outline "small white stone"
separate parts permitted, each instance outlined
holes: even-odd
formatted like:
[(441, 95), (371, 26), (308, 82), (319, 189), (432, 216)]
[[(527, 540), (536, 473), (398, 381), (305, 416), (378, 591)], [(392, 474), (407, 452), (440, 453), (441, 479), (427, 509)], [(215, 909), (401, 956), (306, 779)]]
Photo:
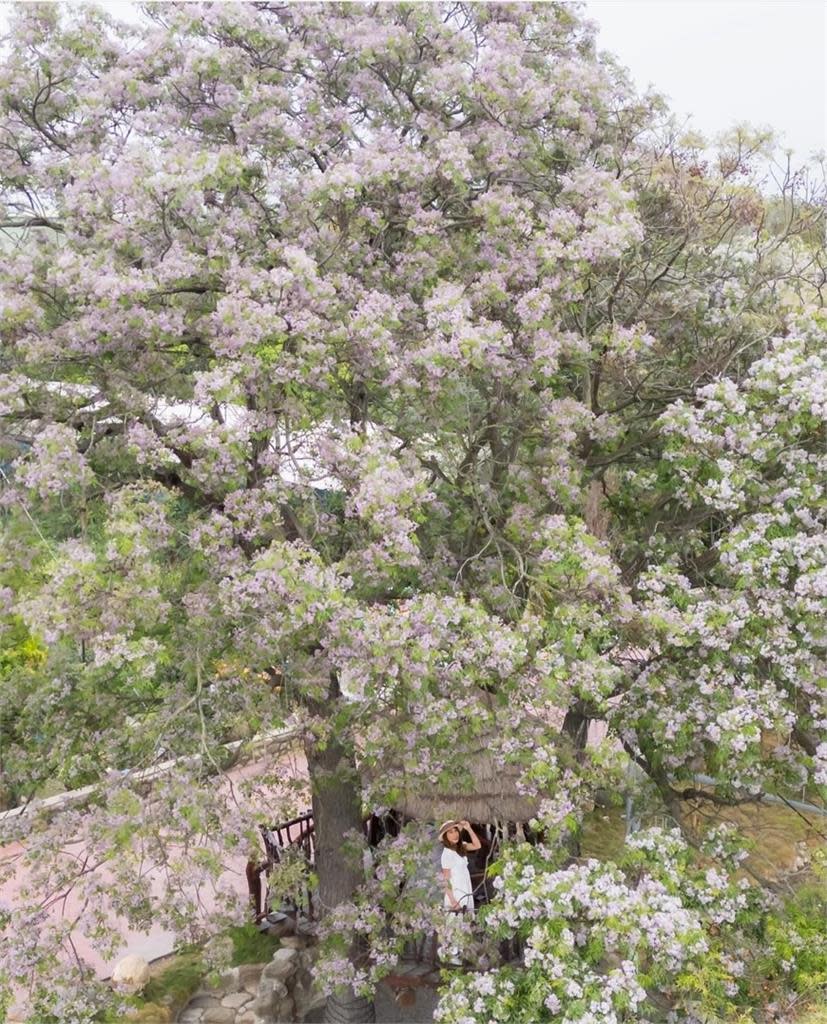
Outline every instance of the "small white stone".
[(118, 962), (112, 974), (112, 984), (120, 992), (131, 994), (141, 991), (148, 982), (150, 978), (149, 964), (144, 958), (136, 955), (128, 955)]

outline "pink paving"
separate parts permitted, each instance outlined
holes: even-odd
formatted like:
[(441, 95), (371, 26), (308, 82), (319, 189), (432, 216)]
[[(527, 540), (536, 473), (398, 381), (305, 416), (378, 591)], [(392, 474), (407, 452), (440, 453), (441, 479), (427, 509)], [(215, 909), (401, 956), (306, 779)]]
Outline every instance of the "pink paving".
[[(150, 962), (173, 952), (176, 942), (176, 935), (158, 926), (153, 927), (147, 932), (134, 932), (113, 911), (112, 920), (119, 925), (124, 941), (113, 957), (104, 960), (85, 935), (75, 932), (73, 938), (78, 955), (93, 968), (99, 978), (105, 979), (110, 976), (115, 965), (126, 953), (140, 955)], [(246, 876), (246, 859), (238, 857), (227, 859), (228, 870), (221, 877), (238, 893), (239, 901), (245, 905), (248, 899), (248, 888)], [(307, 779), (306, 762), (298, 744), (282, 748), (274, 754), (283, 766), (285, 776)], [(21, 864), (13, 876), (0, 885), (0, 904), (15, 905), (26, 882), (26, 868)], [(228, 773), (221, 786), (228, 787), (260, 772), (265, 762), (258, 760), (239, 767)], [(80, 900), (71, 893), (51, 912), (58, 918), (73, 918), (80, 909)], [(24, 849), (21, 843), (0, 847), (0, 863), (19, 856)], [(14, 1006), (8, 1020), (22, 1020), (26, 1018), (23, 1006)], [(215, 901), (205, 892), (204, 905), (206, 914), (215, 907)], [(161, 891), (160, 878), (153, 882), (150, 876), (150, 886), (157, 896)], [(112, 878), (104, 869), (100, 869), (100, 877), (106, 882)], [(274, 817), (278, 817), (278, 801), (274, 799)], [(82, 858), (83, 850), (79, 848), (76, 852)], [(71, 839), (64, 845), (72, 846)], [(272, 762), (267, 767), (272, 770)]]

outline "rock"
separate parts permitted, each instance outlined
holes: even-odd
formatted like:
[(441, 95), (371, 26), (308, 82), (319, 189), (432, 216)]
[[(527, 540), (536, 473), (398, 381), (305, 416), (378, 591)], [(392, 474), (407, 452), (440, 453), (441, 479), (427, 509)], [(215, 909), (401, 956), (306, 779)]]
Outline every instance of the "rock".
[(187, 1007), (180, 1015), (178, 1019), (181, 1024), (195, 1024), (196, 1021), (200, 1021), (202, 1016), (203, 1011), (200, 1009)]
[(215, 995), (199, 992), (191, 999), (188, 1005), (188, 1009), (195, 1009), (204, 1010), (216, 1007), (220, 1005), (220, 1001)]
[(256, 1015), (265, 1019), (271, 1018), (280, 1002), (288, 996), (287, 987), (279, 981), (274, 979), (262, 977), (257, 998), (249, 1007)]
[(297, 1007), (296, 1018), (302, 1020), (310, 1013), (323, 1007), (327, 1001), (327, 997), (322, 993), (314, 988), (307, 990), (298, 990), (294, 991), (295, 1002)]
[(297, 959), (298, 955), (298, 951), (294, 948), (286, 947), (286, 946), (275, 950), (268, 966), (280, 961), (291, 962)]
[(202, 1018), (203, 1024), (235, 1024), (236, 1016), (236, 1010), (221, 1006), (216, 1007), (206, 1010)]
[(218, 987), (224, 992), (229, 993), (237, 993), (241, 987), (240, 982), (239, 969), (237, 968), (231, 968), (225, 971), (220, 975)]
[(264, 968), (262, 972), (262, 979), (269, 979), (282, 981), (291, 975), (294, 971), (297, 965), (297, 950), (292, 948), (280, 948), (275, 952), (271, 961)]
[(279, 1022), (289, 1022), (295, 1020), (295, 1004), (292, 998), (289, 996), (278, 1004), (275, 1014), (275, 1020)]
[(312, 968), (314, 965), (319, 953), (318, 947), (310, 947), (307, 949), (299, 951), (299, 962), (302, 968)]
[(281, 940), (281, 946), (284, 948), (291, 948), (299, 950), (305, 949), (308, 945), (308, 937), (300, 935), (294, 935), (285, 935)]
[(293, 935), (294, 927), (293, 922), (287, 920), (271, 924), (266, 930), (266, 935), (273, 937), (280, 938)]
[(232, 1008), (236, 1010), (243, 1006), (253, 998), (251, 994), (245, 991), (228, 994), (221, 999), (221, 1005), (225, 1007)]
[(253, 994), (257, 992), (262, 973), (266, 965), (264, 962), (257, 964), (245, 964), (238, 967), (239, 981), (239, 987)]
[(258, 996), (255, 1001), (246, 1008), (246, 1011), (251, 1013), (256, 1021), (268, 1021), (273, 1019), (274, 1002), (263, 996)]
[(120, 992), (128, 994), (134, 994), (141, 991), (148, 982), (150, 978), (149, 964), (144, 958), (136, 955), (128, 955), (118, 962), (113, 971), (111, 980), (114, 987)]
[(236, 1024), (259, 1024), (260, 1020), (253, 1012), (245, 1012), (241, 1015), (236, 1017)]

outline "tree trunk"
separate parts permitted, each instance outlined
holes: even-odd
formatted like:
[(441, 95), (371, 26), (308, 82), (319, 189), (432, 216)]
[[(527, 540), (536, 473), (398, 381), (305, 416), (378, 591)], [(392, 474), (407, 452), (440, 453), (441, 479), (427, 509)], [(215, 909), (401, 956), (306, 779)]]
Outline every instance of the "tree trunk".
[[(578, 700), (568, 709), (563, 722), (562, 731), (571, 741), (577, 761), (581, 763), (585, 760), (585, 752), (587, 743), (589, 720), (585, 713), (585, 709), (582, 702)], [(564, 845), (570, 857), (576, 858), (581, 855), (580, 839), (579, 832), (569, 832), (564, 840)]]
[(589, 718), (585, 715), (585, 710), (581, 701), (577, 701), (567, 710), (562, 727), (562, 731), (571, 741), (578, 761), (583, 761), (588, 737)]
[[(342, 848), (346, 833), (362, 833), (361, 787), (353, 754), (333, 736), (323, 745), (309, 737), (304, 741), (312, 789), (312, 806), (315, 830), (316, 872), (318, 879), (317, 897), (320, 917), (324, 916), (337, 906), (352, 899), (357, 888), (364, 880), (364, 869), (361, 859), (344, 856)], [(376, 1019), (372, 1001), (358, 995), (348, 986), (342, 986), (327, 1000), (324, 1021), (334, 1024), (370, 1024)], [(332, 673), (327, 711), (340, 698), (337, 677)], [(349, 953), (352, 962), (358, 964), (364, 955), (359, 943), (354, 941)]]

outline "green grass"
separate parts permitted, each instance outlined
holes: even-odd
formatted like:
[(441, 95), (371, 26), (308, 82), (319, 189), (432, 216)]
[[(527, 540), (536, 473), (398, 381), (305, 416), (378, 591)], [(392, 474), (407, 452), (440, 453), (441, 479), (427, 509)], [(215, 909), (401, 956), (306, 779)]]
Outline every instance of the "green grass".
[[(153, 975), (141, 995), (125, 997), (124, 1001), (130, 1008), (128, 1020), (141, 1024), (167, 1024), (177, 1019), (178, 1015), (198, 989), (206, 972), (199, 950), (187, 950), (152, 966)], [(125, 1018), (113, 1011), (102, 1017), (102, 1024), (121, 1024)]]
[(205, 968), (199, 952), (191, 951), (177, 955), (164, 970), (152, 978), (144, 990), (143, 997), (145, 1001), (159, 1004), (173, 1002), (177, 1005), (182, 999), (185, 1003), (198, 988), (205, 973)]
[(261, 931), (254, 924), (247, 924), (240, 926), (232, 927), (227, 931), (233, 943), (233, 949), (231, 965), (236, 966), (248, 963), (262, 963), (270, 961), (275, 951), (279, 946), (279, 939), (272, 937)]
[(619, 859), (623, 855), (626, 832), (626, 824), (621, 808), (611, 807), (607, 808), (596, 808), (584, 817), (580, 839), (582, 857), (595, 858), (602, 861)]
[[(796, 844), (806, 844), (810, 851), (824, 847), (824, 842), (807, 822), (793, 811), (783, 807), (756, 804), (720, 809), (704, 808), (704, 817), (688, 813), (688, 823), (691, 828), (704, 828), (707, 824), (727, 822), (732, 824), (754, 844), (747, 865), (772, 879), (791, 867), (797, 854)], [(622, 854), (625, 838), (626, 824), (621, 807), (597, 807), (584, 817), (580, 839), (582, 856), (605, 860), (617, 860)]]
[(796, 1024), (827, 1024), (827, 1005), (823, 1006), (813, 1006), (802, 1015), (796, 1019)]
[[(197, 990), (209, 980), (208, 970), (204, 963), (201, 948), (189, 947), (152, 966), (152, 977), (140, 995), (125, 997), (123, 1001), (130, 1007), (129, 1020), (138, 1024), (166, 1024), (175, 1020)], [(279, 945), (279, 940), (262, 932), (253, 923), (229, 928), (227, 932), (233, 943), (231, 967), (243, 964), (269, 962)], [(108, 1013), (101, 1018), (101, 1024), (123, 1024), (123, 1016)]]

